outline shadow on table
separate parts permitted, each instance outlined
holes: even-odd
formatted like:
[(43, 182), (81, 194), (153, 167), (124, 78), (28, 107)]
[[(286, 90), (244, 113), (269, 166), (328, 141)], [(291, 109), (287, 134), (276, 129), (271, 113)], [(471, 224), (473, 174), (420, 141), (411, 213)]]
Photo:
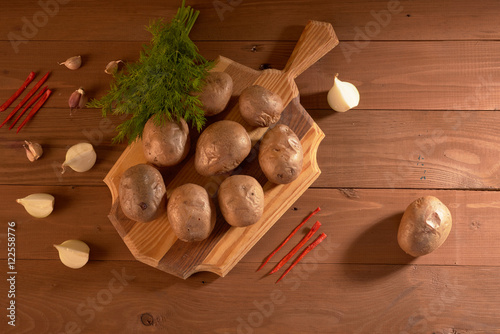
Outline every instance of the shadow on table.
[(342, 262), (345, 264), (345, 274), (354, 280), (361, 281), (370, 281), (380, 279), (395, 273), (403, 269), (405, 265), (412, 262), (414, 258), (406, 254), (399, 246), (397, 239), (397, 235), (400, 221), (402, 217), (403, 213), (399, 213), (388, 217), (378, 222), (359, 235), (346, 251)]

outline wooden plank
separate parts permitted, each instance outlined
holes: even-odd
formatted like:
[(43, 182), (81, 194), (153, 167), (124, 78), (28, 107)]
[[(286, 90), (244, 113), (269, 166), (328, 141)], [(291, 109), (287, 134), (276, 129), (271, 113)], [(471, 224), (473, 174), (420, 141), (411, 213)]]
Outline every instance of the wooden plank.
[[(358, 109), (427, 110), (497, 110), (500, 106), (500, 97), (495, 92), (499, 89), (500, 61), (495, 55), (500, 53), (499, 41), (477, 42), (466, 41), (406, 42), (374, 42), (363, 48), (351, 53), (344, 52), (342, 46), (356, 47), (354, 42), (342, 42), (322, 59), (297, 78), (297, 86), (301, 95), (301, 102), (306, 109), (329, 109), (325, 95), (333, 84), (333, 75), (338, 72), (340, 79), (352, 82), (359, 88), (361, 99)], [(57, 113), (65, 117), (70, 94), (80, 86), (85, 88), (91, 98), (100, 97), (108, 91), (111, 77), (102, 71), (110, 60), (123, 59), (127, 61), (137, 61), (141, 47), (139, 42), (55, 42), (31, 42), (26, 45), (26, 52), (20, 52), (17, 56), (9, 47), (8, 42), (0, 42), (0, 94), (0, 102), (5, 100), (21, 85), (30, 70), (39, 72), (39, 76), (50, 70), (52, 74), (47, 83), (52, 88), (57, 89), (44, 108), (35, 119), (40, 118), (45, 108), (63, 108)], [(237, 41), (223, 42), (197, 42), (202, 55), (211, 60), (221, 55), (256, 70), (263, 66), (269, 66), (275, 69), (283, 69), (293, 50), (294, 42)], [(83, 55), (84, 66), (76, 71), (71, 71), (56, 64), (76, 54)]]
[[(91, 249), (90, 260), (131, 260), (133, 257), (112, 225), (107, 218), (111, 203), (111, 195), (105, 185), (98, 187), (70, 186), (62, 186), (55, 184), (40, 186), (0, 186), (0, 197), (2, 201), (2, 209), (0, 213), (0, 220), (5, 228), (0, 234), (0, 241), (3, 245), (7, 245), (7, 222), (14, 221), (16, 225), (16, 255), (18, 259), (58, 259), (58, 254), (52, 244), (59, 244), (68, 239), (80, 239), (88, 244)], [(30, 194), (42, 192), (52, 194), (55, 198), (54, 210), (48, 217), (41, 219), (31, 217), (20, 204), (16, 204), (16, 199), (24, 197)], [(0, 258), (5, 259), (7, 255), (6, 251), (0, 253)]]
[[(111, 139), (114, 135), (114, 127), (119, 124), (118, 118), (101, 119), (99, 115), (78, 115), (71, 117), (64, 112), (63, 117), (57, 115), (61, 110), (45, 108), (17, 135), (11, 132), (5, 133), (3, 128), (0, 137), (0, 151), (4, 159), (0, 167), (0, 184), (49, 185), (104, 185), (102, 180), (111, 167), (116, 161), (126, 145), (122, 144), (111, 144)], [(92, 169), (84, 173), (78, 173), (70, 169), (61, 175), (61, 166), (65, 159), (66, 153), (70, 146), (81, 142), (91, 142), (97, 154), (97, 161)], [(40, 159), (32, 163), (27, 158), (23, 146), (24, 140), (30, 140), (41, 144), (44, 151)], [(54, 130), (54, 124), (62, 127)]]
[[(218, 278), (212, 274), (199, 274), (184, 281), (134, 261), (108, 262), (96, 261), (79, 270), (66, 269), (59, 261), (47, 260), (18, 261), (18, 266), (24, 270), (16, 276), (16, 328), (8, 326), (4, 320), (0, 325), (4, 333), (30, 332), (35, 327), (38, 333), (59, 333), (63, 332), (102, 333), (120, 332), (129, 333), (157, 331), (211, 333), (393, 333), (499, 333), (500, 293), (500, 268), (456, 266), (446, 267), (403, 265), (370, 265), (302, 264), (296, 267), (283, 282), (274, 285), (276, 277), (261, 277), (262, 273), (256, 273), (253, 265), (245, 264), (238, 267), (225, 278)], [(326, 252), (315, 252), (310, 258), (328, 256)], [(0, 288), (7, 292), (6, 280), (1, 281)], [(0, 263), (4, 268), (7, 264), (3, 259)]]
[[(359, 188), (422, 188), (465, 189), (498, 189), (500, 184), (496, 175), (500, 166), (496, 158), (499, 154), (498, 134), (500, 121), (497, 113), (485, 111), (395, 111), (385, 110), (375, 111), (354, 109), (345, 113), (337, 113), (327, 110), (315, 110), (310, 113), (326, 134), (326, 139), (319, 145), (318, 158), (319, 166), (324, 172), (314, 187)], [(71, 117), (65, 112), (63, 117), (53, 113), (51, 109), (44, 109), (22, 132), (20, 137), (0, 130), (0, 150), (5, 161), (0, 165), (0, 184), (50, 185), (103, 185), (102, 181), (125, 148), (125, 144), (113, 145), (110, 140), (114, 136), (113, 127), (119, 124), (119, 118), (103, 119), (95, 111), (82, 111)], [(81, 141), (91, 141), (96, 148), (98, 159), (94, 168), (84, 173), (68, 172), (61, 176), (59, 166), (63, 161), (68, 147)], [(24, 138), (40, 142), (46, 151), (41, 159), (31, 164), (27, 159), (22, 145)], [(53, 131), (53, 123), (61, 126), (60, 131)]]
[(437, 188), (460, 189), (498, 189), (500, 185), (498, 175), (500, 164), (497, 158), (500, 154), (500, 142), (498, 136), (500, 129), (500, 121), (498, 113), (483, 111), (387, 111), (352, 110), (345, 113), (335, 113), (328, 111), (315, 111), (311, 114), (327, 135), (318, 152), (319, 167), (325, 171), (315, 185), (319, 187), (378, 188)]
[[(195, 0), (186, 2), (202, 12), (191, 34), (194, 40), (296, 40), (309, 19), (331, 22), (342, 40), (494, 40), (500, 38), (500, 31), (496, 26), (498, 3), (494, 0), (484, 0), (479, 2), (444, 0), (437, 3), (431, 0), (413, 1), (359, 0), (346, 3), (327, 0), (312, 0), (306, 6), (301, 2), (288, 0), (277, 2), (264, 2), (255, 0), (221, 1), (210, 1)], [(4, 33), (1, 39), (48, 40), (102, 40), (106, 41), (127, 40), (145, 41), (150, 37), (143, 27), (152, 19), (163, 17), (169, 19), (174, 16), (180, 1), (151, 0), (139, 5), (134, 0), (122, 0), (119, 6), (112, 2), (103, 3), (96, 0), (81, 2), (65, 0), (57, 1), (60, 5), (47, 8), (48, 15), (43, 15), (43, 10), (37, 1), (23, 0), (3, 4), (4, 17), (2, 23)], [(110, 28), (110, 21), (116, 22), (114, 28)], [(23, 48), (24, 44), (19, 44), (19, 50)], [(45, 1), (53, 4), (55, 1)]]
[[(488, 265), (497, 266), (500, 261), (500, 247), (497, 248), (495, 240), (500, 236), (500, 228), (496, 221), (500, 213), (500, 196), (498, 192), (423, 190), (405, 190), (401, 189), (385, 190), (343, 189), (311, 189), (293, 205), (300, 210), (287, 212), (269, 233), (265, 235), (243, 261), (247, 262), (257, 260), (259, 264), (290, 232), (306, 215), (318, 206), (323, 209), (313, 218), (323, 224), (320, 230), (328, 235), (328, 241), (335, 250), (329, 259), (330, 263), (396, 264), (469, 265)], [(428, 255), (415, 259), (405, 254), (399, 247), (397, 240), (397, 232), (402, 215), (407, 206), (416, 199), (426, 195), (433, 195), (442, 200), (449, 208), (453, 218), (452, 230), (446, 242), (436, 251)], [(276, 256), (278, 262), (300, 239), (299, 235)], [(304, 234), (312, 225), (312, 221), (303, 230)]]
[[(326, 189), (309, 189), (303, 195), (241, 260), (241, 263), (251, 263), (255, 270), (261, 262), (311, 211), (319, 206), (323, 209), (272, 259), (271, 263), (276, 263), (296, 244), (316, 219), (322, 223), (321, 231), (328, 235), (328, 242), (335, 251), (324, 263), (389, 264), (472, 265), (499, 266), (500, 260), (500, 246), (496, 241), (500, 236), (500, 225), (496, 223), (500, 212), (500, 196), (498, 192), (482, 191), (402, 190), (379, 190), (357, 189), (346, 190)], [(91, 260), (132, 260), (132, 256), (106, 217), (111, 205), (111, 197), (106, 187), (35, 187), (1, 186), (0, 195), (6, 204), (0, 215), (2, 221), (16, 220), (18, 227), (18, 259), (57, 259), (57, 253), (51, 245), (72, 238), (81, 238), (91, 246)], [(434, 195), (441, 199), (450, 209), (453, 219), (452, 232), (443, 246), (431, 254), (417, 259), (408, 256), (398, 247), (396, 235), (400, 220), (407, 205), (417, 198), (426, 195)], [(36, 191), (52, 192), (56, 198), (55, 211), (45, 219), (30, 218), (21, 206), (14, 203), (15, 199)], [(0, 242), (5, 242), (6, 234), (0, 235)], [(0, 253), (0, 258), (5, 259), (6, 253)], [(265, 269), (273, 268), (270, 263)]]

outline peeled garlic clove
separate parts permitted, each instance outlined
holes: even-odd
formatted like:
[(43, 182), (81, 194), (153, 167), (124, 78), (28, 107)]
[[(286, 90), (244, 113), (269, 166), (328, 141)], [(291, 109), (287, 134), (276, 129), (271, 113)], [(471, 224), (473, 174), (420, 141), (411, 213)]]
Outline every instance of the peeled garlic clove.
[(23, 198), (15, 200), (20, 204), (23, 205), (26, 211), (32, 216), (38, 218), (44, 218), (51, 214), (53, 210), (55, 200), (53, 196), (49, 194), (43, 193), (35, 193)]
[(92, 168), (96, 161), (96, 153), (92, 145), (84, 142), (74, 145), (67, 150), (65, 162), (62, 165), (62, 173), (64, 173), (66, 168), (64, 167), (68, 166), (77, 172), (83, 172), (87, 171)]
[(105, 73), (112, 75), (116, 73), (118, 71), (120, 62), (121, 63), (123, 64), (125, 63), (121, 60), (115, 60), (117, 61), (112, 61), (108, 63), (104, 71), (105, 71)]
[(359, 104), (360, 96), (358, 91), (356, 87), (352, 84), (348, 82), (344, 82), (338, 79), (336, 74), (334, 80), (334, 84), (328, 93), (327, 99), (330, 106), (333, 110), (340, 112), (344, 112), (350, 109), (355, 107)]
[(68, 99), (68, 104), (70, 108), (70, 112), (71, 112), (76, 108), (83, 108), (85, 105), (87, 100), (86, 99), (85, 92), (84, 90), (81, 86), (80, 88), (74, 91), (70, 96), (69, 101)]
[(88, 245), (82, 241), (78, 240), (71, 239), (66, 241), (59, 245), (52, 245), (57, 249), (59, 253), (59, 257), (62, 263), (68, 267), (74, 269), (78, 269), (84, 266), (88, 262), (89, 258), (89, 254), (90, 250)]
[(26, 154), (29, 160), (32, 162), (40, 158), (43, 153), (43, 150), (41, 145), (40, 144), (27, 141), (26, 140), (24, 145), (23, 143), (23, 147), (25, 148)]
[(68, 69), (74, 70), (79, 69), (82, 63), (81, 56), (73, 56), (75, 57), (71, 57), (64, 62), (60, 63), (57, 64), (61, 65), (65, 65)]

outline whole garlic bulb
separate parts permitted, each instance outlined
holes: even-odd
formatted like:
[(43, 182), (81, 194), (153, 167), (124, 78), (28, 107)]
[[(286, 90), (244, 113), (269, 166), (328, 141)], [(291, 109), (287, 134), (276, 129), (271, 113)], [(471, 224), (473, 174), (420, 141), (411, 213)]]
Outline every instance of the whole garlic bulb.
[(85, 172), (91, 169), (94, 165), (96, 161), (96, 153), (93, 147), (90, 143), (83, 142), (72, 146), (69, 148), (66, 154), (66, 159), (62, 165), (62, 173), (64, 173), (66, 169), (66, 166), (68, 166), (72, 169), (77, 172)]

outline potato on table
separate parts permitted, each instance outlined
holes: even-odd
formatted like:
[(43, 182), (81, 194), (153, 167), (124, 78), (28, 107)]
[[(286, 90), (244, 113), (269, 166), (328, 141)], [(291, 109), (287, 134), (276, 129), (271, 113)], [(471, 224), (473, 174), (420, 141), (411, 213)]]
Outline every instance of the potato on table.
[(165, 205), (164, 196), (166, 192), (166, 188), (161, 173), (155, 168), (146, 164), (138, 164), (127, 169), (121, 177), (119, 187), (119, 195), (120, 205), (123, 212), (129, 219), (140, 222), (148, 222), (154, 220), (165, 211)]
[(411, 203), (405, 211), (401, 220), (398, 232), (398, 243), (403, 250), (410, 255), (417, 257), (431, 253), (443, 244), (447, 238), (451, 230), (452, 224), (452, 218), (449, 209), (437, 198), (433, 196), (426, 196), (418, 199)]
[(241, 115), (243, 118), (249, 125), (259, 127), (267, 127), (278, 122), (281, 117), (281, 114), (284, 108), (282, 99), (279, 95), (259, 85), (253, 85), (244, 89), (240, 95), (239, 100), (239, 107)]
[(142, 143), (144, 155), (147, 161), (159, 167), (173, 166), (181, 162), (188, 154), (190, 147), (189, 127), (182, 117), (179, 122), (165, 120), (163, 124), (156, 124), (153, 117), (149, 119), (144, 128), (142, 136)]
[(207, 176), (211, 176), (225, 173), (233, 170), (247, 157), (251, 150), (251, 141), (249, 136), (244, 127), (240, 124), (236, 122), (228, 120), (223, 120), (214, 123), (207, 127), (201, 134), (198, 140), (196, 148), (194, 165), (196, 170), (200, 175)]
[(216, 218), (216, 209), (207, 192), (203, 187), (192, 183), (188, 183), (174, 189), (168, 201), (167, 210), (168, 219), (172, 229), (176, 236), (181, 240), (187, 242), (200, 241), (206, 239), (210, 234), (215, 226)]
[(262, 140), (259, 149), (259, 163), (262, 170), (270, 182), (278, 184), (286, 184), (295, 180), (301, 174), (303, 163), (303, 150), (299, 138), (287, 125), (279, 124), (267, 131)]
[(220, 113), (225, 109), (231, 97), (233, 89), (233, 81), (230, 75), (224, 72), (209, 72), (205, 80), (205, 84), (200, 93), (196, 93), (201, 101), (205, 116), (212, 116)]
[(262, 216), (264, 209), (264, 193), (261, 185), (254, 177), (246, 175), (233, 175), (223, 181), (218, 190), (218, 196), (219, 206), (226, 222), (233, 226), (240, 227), (248, 226), (256, 223)]

